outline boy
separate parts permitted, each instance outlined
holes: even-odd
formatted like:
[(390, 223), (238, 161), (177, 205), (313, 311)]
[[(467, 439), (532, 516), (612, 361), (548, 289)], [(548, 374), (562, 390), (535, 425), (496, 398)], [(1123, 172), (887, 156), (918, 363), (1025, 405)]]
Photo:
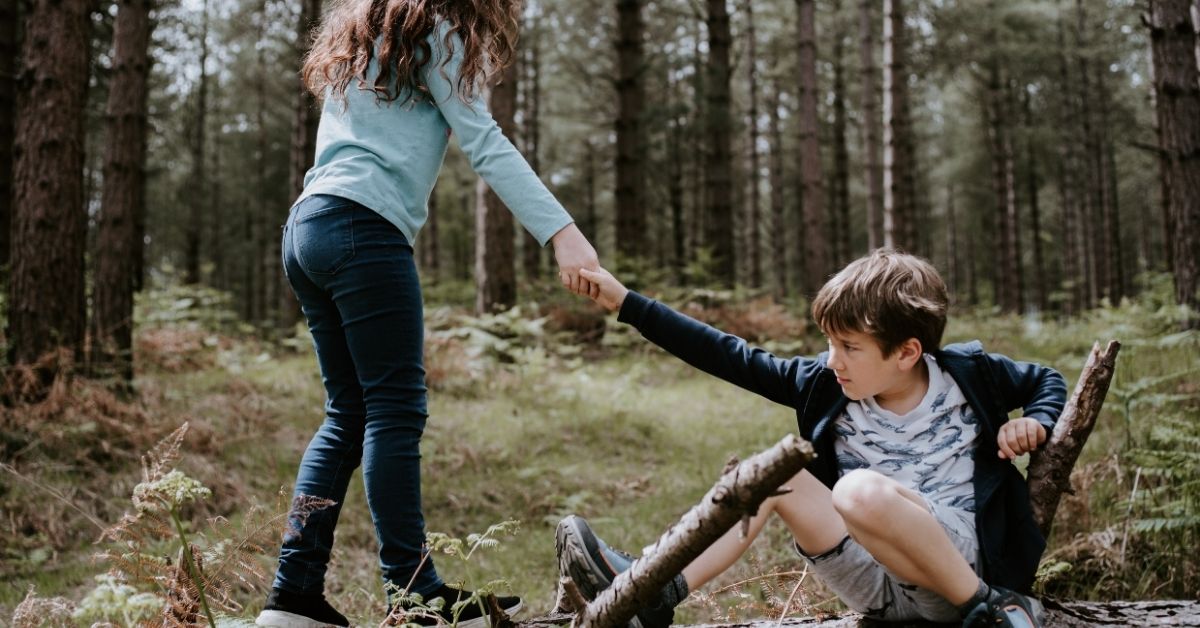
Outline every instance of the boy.
[[(822, 288), (811, 306), (814, 320), (829, 339), (829, 350), (814, 358), (779, 358), (629, 290), (606, 271), (583, 273), (600, 291), (593, 299), (639, 330), (648, 339), (697, 368), (797, 410), (800, 435), (813, 443), (818, 458), (788, 482), (791, 492), (767, 499), (752, 520), (744, 540), (737, 526), (695, 560), (663, 590), (655, 606), (638, 612), (635, 626), (657, 628), (671, 624), (675, 604), (736, 562), (774, 512), (790, 527), (796, 549), (822, 581), (853, 610), (883, 620), (963, 621), (964, 626), (1040, 626), (1041, 605), (1020, 592), (1028, 592), (1045, 542), (1033, 521), (1027, 486), (1011, 460), (1041, 445), (1064, 406), (1066, 381), (1052, 369), (984, 352), (978, 341), (939, 348), (946, 319), (947, 291), (937, 271), (923, 259), (891, 250), (879, 250), (848, 265)], [(594, 535), (582, 518), (563, 519), (556, 534), (560, 566), (591, 600), (633, 562), (633, 557), (610, 547)], [(1008, 420), (1007, 412), (1023, 407), (1023, 417)]]

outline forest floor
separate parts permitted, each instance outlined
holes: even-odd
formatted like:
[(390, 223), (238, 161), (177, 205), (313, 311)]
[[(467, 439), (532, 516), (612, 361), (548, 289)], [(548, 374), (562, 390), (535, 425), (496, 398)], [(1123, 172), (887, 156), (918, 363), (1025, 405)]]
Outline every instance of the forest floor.
[[(527, 615), (550, 610), (556, 576), (552, 530), (561, 516), (580, 513), (610, 544), (634, 551), (650, 543), (707, 491), (730, 456), (748, 457), (796, 428), (793, 412), (706, 376), (653, 348), (609, 317), (602, 340), (594, 333), (599, 314), (579, 304), (560, 304), (478, 319), (450, 306), (428, 308), (430, 417), (423, 445), (423, 488), (427, 530), (464, 538), (505, 520), (520, 520), (520, 531), (465, 561), (446, 556), (435, 558), (443, 577), (473, 585), (500, 577), (527, 600)], [(269, 343), (229, 322), (209, 296), (173, 291), (143, 298), (137, 347), (137, 402), (122, 402), (95, 385), (61, 384), (46, 401), (6, 408), (0, 416), (0, 513), (0, 623), (6, 623), (30, 590), (68, 606), (80, 603), (111, 564), (92, 556), (112, 543), (95, 541), (131, 507), (130, 495), (141, 477), (141, 454), (186, 421), (190, 426), (176, 467), (213, 490), (212, 497), (184, 511), (199, 546), (220, 536), (207, 521), (219, 516), (225, 534), (249, 525), (251, 504), (282, 514), (299, 457), (322, 416), (323, 390), (307, 337)], [(1075, 495), (1064, 498), (1039, 582), (1040, 590), (1059, 597), (1086, 599), (1195, 599), (1200, 596), (1200, 571), (1194, 551), (1200, 538), (1200, 334), (1174, 332), (1171, 308), (1151, 297), (1064, 322), (956, 311), (945, 341), (979, 338), (989, 350), (1057, 367), (1073, 385), (1093, 342), (1117, 338), (1123, 343), (1112, 391), (1074, 476)], [(779, 616), (790, 598), (789, 614), (837, 610), (838, 606), (795, 558), (782, 525), (772, 524), (740, 564), (683, 605), (678, 621), (715, 623)], [(384, 610), (372, 523), (357, 479), (345, 501), (325, 590), (335, 605), (361, 626), (380, 622)], [(752, 338), (775, 338), (763, 344), (783, 355), (820, 350), (823, 341), (794, 310), (761, 302), (680, 294), (667, 297), (696, 315)], [(262, 604), (262, 593), (235, 582), (229, 602), (234, 615), (253, 617)], [(277, 547), (270, 545), (251, 559), (255, 571), (272, 572)], [(141, 550), (172, 557), (171, 538), (146, 541)]]

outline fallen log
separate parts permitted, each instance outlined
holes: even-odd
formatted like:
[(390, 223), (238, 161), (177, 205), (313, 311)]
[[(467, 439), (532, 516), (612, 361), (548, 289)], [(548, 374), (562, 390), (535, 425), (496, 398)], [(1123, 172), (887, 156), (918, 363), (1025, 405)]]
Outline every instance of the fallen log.
[(778, 492), (781, 485), (803, 469), (813, 456), (811, 444), (789, 433), (774, 446), (740, 463), (731, 461), (718, 481), (699, 503), (663, 534), (652, 550), (638, 559), (592, 602), (581, 607), (583, 601), (568, 579), (564, 585), (568, 594), (565, 598), (576, 611), (575, 628), (617, 628), (626, 626), (637, 610), (649, 604), (667, 582), (741, 520), (747, 523), (764, 500)]
[[(1175, 627), (1200, 627), (1200, 602), (1187, 600), (1090, 602), (1070, 602), (1052, 599), (1043, 599), (1046, 609), (1045, 626), (1057, 628), (1112, 628), (1118, 626)], [(680, 625), (675, 628), (782, 628), (799, 626), (809, 628), (930, 628), (952, 626), (957, 624), (938, 624), (927, 622), (890, 623), (867, 619), (857, 614), (849, 614), (841, 616), (811, 617), (789, 617), (782, 619), (765, 619), (733, 624), (720, 624)], [(529, 619), (516, 625), (520, 628), (554, 628), (568, 624), (573, 616), (567, 612)]]

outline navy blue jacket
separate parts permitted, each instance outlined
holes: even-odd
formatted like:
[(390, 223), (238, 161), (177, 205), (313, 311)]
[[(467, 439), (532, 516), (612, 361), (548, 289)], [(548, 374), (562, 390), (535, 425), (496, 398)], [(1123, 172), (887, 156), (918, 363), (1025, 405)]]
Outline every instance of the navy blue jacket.
[[(940, 367), (954, 379), (982, 424), (980, 454), (975, 457), (976, 526), (983, 559), (983, 578), (987, 583), (1025, 592), (1029, 590), (1046, 543), (1033, 519), (1027, 483), (1012, 463), (998, 457), (997, 436), (1010, 411), (1021, 408), (1024, 416), (1038, 420), (1050, 432), (1064, 405), (1066, 393), (1065, 379), (1053, 369), (984, 352), (979, 341), (950, 345), (934, 353)], [(843, 414), (848, 401), (827, 362), (827, 352), (811, 358), (782, 359), (630, 290), (620, 310), (619, 320), (635, 326), (643, 336), (691, 365), (796, 411), (800, 435), (811, 442), (818, 456), (806, 469), (831, 489), (839, 478), (832, 425)]]

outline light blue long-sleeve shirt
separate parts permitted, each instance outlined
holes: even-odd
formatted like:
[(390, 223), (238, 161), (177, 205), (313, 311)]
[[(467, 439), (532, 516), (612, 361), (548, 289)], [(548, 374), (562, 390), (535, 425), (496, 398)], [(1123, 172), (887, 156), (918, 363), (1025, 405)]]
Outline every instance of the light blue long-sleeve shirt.
[[(347, 88), (345, 104), (327, 91), (319, 124), (314, 164), (307, 174), (300, 199), (317, 194), (329, 194), (349, 199), (376, 211), (399, 228), (411, 244), (428, 217), (428, 201), (445, 156), (452, 130), (475, 171), (487, 182), (518, 220), (542, 245), (573, 220), (502, 132), (480, 96), (467, 105), (456, 92), (463, 45), (456, 35), (450, 52), (443, 41), (450, 25), (443, 20), (429, 37), (432, 59), (422, 67), (422, 78), (432, 98), (402, 103), (403, 97), (393, 102), (376, 102), (376, 93), (360, 87), (354, 78)], [(377, 57), (368, 68), (365, 85), (372, 86), (379, 71)], [(441, 67), (449, 51), (449, 62)]]

